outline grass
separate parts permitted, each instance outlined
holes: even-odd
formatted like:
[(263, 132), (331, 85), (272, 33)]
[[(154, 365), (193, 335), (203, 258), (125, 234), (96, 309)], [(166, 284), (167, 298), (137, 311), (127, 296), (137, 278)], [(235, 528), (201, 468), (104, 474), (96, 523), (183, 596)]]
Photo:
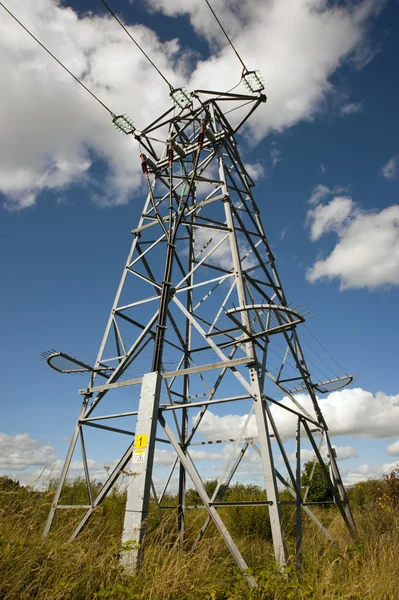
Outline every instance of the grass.
[[(55, 491), (38, 492), (14, 484), (5, 478), (0, 479), (0, 598), (10, 600), (39, 599), (58, 600), (194, 600), (198, 599), (219, 600), (330, 600), (334, 599), (371, 600), (399, 600), (399, 479), (397, 475), (382, 481), (361, 483), (350, 491), (359, 533), (359, 543), (354, 546), (334, 507), (317, 511), (339, 543), (339, 549), (325, 541), (310, 521), (304, 520), (305, 541), (302, 572), (296, 571), (292, 558), (285, 577), (275, 570), (266, 508), (220, 509), (259, 585), (255, 590), (249, 590), (216, 531), (211, 527), (195, 552), (191, 550), (191, 544), (205, 517), (203, 509), (187, 511), (187, 541), (185, 550), (180, 550), (177, 538), (174, 511), (166, 511), (161, 523), (153, 506), (150, 512), (143, 567), (135, 578), (127, 575), (119, 565), (120, 542), (124, 505), (124, 494), (113, 492), (98, 510), (80, 537), (73, 544), (66, 542), (74, 524), (82, 516), (80, 511), (58, 511), (57, 519), (49, 537), (45, 541), (40, 537)], [(80, 502), (84, 489), (80, 480), (66, 486), (64, 502)], [(284, 512), (284, 521), (289, 535), (288, 546), (293, 547), (293, 514), (288, 508)], [(229, 491), (231, 499), (241, 499), (245, 491), (253, 497), (257, 489), (235, 486)], [(167, 505), (176, 501), (172, 496), (164, 500)]]

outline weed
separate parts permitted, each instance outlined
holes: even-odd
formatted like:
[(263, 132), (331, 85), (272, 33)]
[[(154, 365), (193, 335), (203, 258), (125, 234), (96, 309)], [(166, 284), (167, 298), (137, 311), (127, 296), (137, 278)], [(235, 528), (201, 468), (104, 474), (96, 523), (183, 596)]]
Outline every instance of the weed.
[[(79, 509), (73, 511), (59, 510), (48, 539), (43, 540), (41, 534), (54, 494), (54, 481), (47, 491), (39, 492), (21, 486), (6, 478), (0, 478), (0, 598), (6, 600), (26, 600), (36, 598), (47, 600), (319, 600), (398, 600), (399, 559), (397, 549), (399, 545), (399, 473), (350, 492), (361, 543), (354, 547), (334, 506), (327, 509), (316, 509), (317, 516), (326, 524), (339, 544), (339, 548), (328, 544), (311, 522), (304, 517), (303, 570), (297, 571), (293, 557), (284, 575), (275, 569), (267, 508), (224, 508), (220, 511), (246, 560), (252, 567), (257, 587), (250, 590), (212, 524), (196, 549), (192, 549), (197, 533), (206, 518), (205, 509), (187, 511), (186, 524), (187, 541), (184, 549), (180, 548), (176, 527), (176, 510), (165, 510), (161, 523), (155, 507), (151, 506), (145, 540), (145, 551), (142, 568), (135, 577), (129, 576), (119, 564), (125, 495), (115, 490), (93, 516), (91, 522), (74, 543), (69, 543), (67, 538), (83, 514)], [(257, 487), (233, 486), (226, 492), (229, 500), (240, 500), (244, 496), (264, 500), (264, 492)], [(79, 480), (66, 485), (63, 496), (69, 501), (79, 502), (84, 492), (84, 483)], [(288, 547), (292, 553), (296, 541), (289, 526)], [(170, 496), (164, 502), (170, 506), (176, 505), (176, 497)], [(284, 519), (288, 525), (292, 520), (288, 507)]]

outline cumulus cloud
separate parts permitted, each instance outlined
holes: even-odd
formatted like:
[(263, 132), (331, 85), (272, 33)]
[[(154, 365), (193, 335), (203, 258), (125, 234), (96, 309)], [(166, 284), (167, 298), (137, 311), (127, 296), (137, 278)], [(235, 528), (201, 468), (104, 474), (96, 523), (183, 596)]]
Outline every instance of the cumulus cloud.
[[(16, 472), (9, 469), (7, 474), (17, 480), (23, 485), (32, 485), (38, 489), (46, 489), (50, 481), (57, 480), (60, 476), (64, 464), (64, 460), (58, 459), (46, 464), (42, 469), (26, 469)], [(87, 462), (90, 474), (91, 481), (104, 482), (107, 477), (107, 473), (116, 465), (117, 460), (101, 462), (88, 458)], [(67, 478), (71, 481), (79, 477), (84, 477), (84, 468), (82, 459), (77, 458), (71, 462)]]
[[(217, 415), (210, 410), (208, 410), (203, 417), (200, 425), (198, 431), (202, 436), (209, 440), (213, 440), (220, 439), (227, 440), (238, 436), (243, 427), (248, 415), (242, 415), (230, 414), (222, 416)], [(245, 436), (257, 436), (257, 431), (255, 417), (252, 415), (247, 426)], [(196, 417), (193, 417), (193, 425), (195, 422)]]
[[(50, 445), (31, 438), (29, 433), (17, 434), (13, 436), (5, 433), (0, 433), (0, 469), (25, 484), (37, 481), (40, 485), (51, 479), (55, 479), (60, 476), (64, 461), (57, 457), (55, 449)], [(106, 477), (107, 468), (111, 469), (117, 464), (117, 459), (102, 463), (88, 457), (88, 466), (92, 478), (102, 482)], [(84, 471), (83, 462), (78, 456), (71, 462), (68, 476), (71, 480), (82, 475)], [(158, 456), (158, 448), (156, 454), (156, 460), (162, 464), (162, 455)]]
[[(250, 0), (244, 3), (232, 3), (227, 0), (216, 0), (213, 5), (216, 12), (223, 17), (223, 23), (236, 46), (244, 55), (246, 64), (260, 69), (266, 80), (266, 91), (269, 96), (269, 106), (262, 116), (254, 118), (253, 134), (259, 138), (271, 129), (281, 130), (303, 119), (311, 119), (321, 110), (325, 97), (333, 89), (328, 77), (347, 59), (357, 57), (359, 67), (370, 54), (364, 50), (368, 46), (366, 33), (370, 18), (380, 10), (384, 3), (370, 0), (346, 7), (333, 6), (325, 0), (298, 0), (293, 8), (291, 0), (281, 0), (277, 2), (265, 2), (261, 0)], [(210, 80), (229, 83), (235, 83), (236, 61), (231, 62), (232, 54), (209, 10), (198, 0), (187, 3), (182, 0), (146, 0), (151, 7), (168, 15), (188, 14), (195, 30), (209, 41), (217, 53), (205, 64), (199, 65), (192, 79), (205, 83)], [(224, 71), (219, 70), (223, 63)]]
[(399, 155), (393, 155), (381, 169), (381, 173), (386, 180), (392, 180), (396, 179), (399, 173)]
[(353, 202), (350, 197), (341, 196), (337, 196), (326, 205), (319, 205), (315, 208), (309, 211), (307, 217), (310, 228), (310, 233), (312, 241), (316, 241), (325, 233), (333, 231), (339, 232), (346, 220), (353, 211)]
[(308, 211), (307, 220), (312, 241), (318, 240), (323, 234), (334, 231), (338, 237), (338, 241), (329, 255), (316, 261), (312, 267), (307, 270), (306, 279), (312, 283), (321, 279), (328, 280), (339, 278), (341, 289), (366, 287), (372, 289), (385, 285), (399, 285), (399, 205), (392, 205), (378, 212), (363, 212), (349, 196), (336, 196), (326, 204), (321, 203), (333, 191), (325, 186), (317, 185), (308, 203), (316, 206)]
[[(210, 235), (209, 229), (203, 228), (197, 228), (195, 240), (195, 248), (198, 259), (202, 259), (206, 254), (212, 253), (206, 260), (206, 263), (217, 265), (229, 271), (232, 269), (232, 257), (229, 238), (224, 232), (214, 231)], [(253, 254), (250, 250), (250, 246), (242, 236), (237, 239), (243, 267), (248, 268), (255, 264), (255, 259)]]
[[(1, 113), (8, 116), (2, 122), (0, 153), (0, 191), (5, 194), (9, 208), (22, 208), (33, 205), (37, 196), (42, 190), (59, 190), (73, 182), (92, 183), (92, 193), (100, 203), (126, 203), (132, 191), (141, 184), (139, 161), (134, 162), (136, 147), (131, 139), (117, 134), (111, 126), (111, 117), (18, 26), (5, 11), (0, 10), (0, 26), (3, 33), (0, 40), (2, 93), (0, 99)], [(141, 55), (132, 49), (131, 42), (110, 18), (88, 14), (80, 18), (70, 7), (63, 7), (54, 0), (40, 0), (36, 2), (10, 0), (8, 6), (32, 31), (40, 40), (116, 114), (127, 112), (134, 118), (137, 127), (142, 127), (165, 105), (165, 86)], [(162, 44), (152, 30), (136, 25), (129, 29), (139, 42), (146, 46), (167, 77), (179, 77), (179, 68), (175, 63), (179, 48), (176, 39)], [(97, 187), (90, 170), (94, 158), (106, 161), (105, 186)]]
[(399, 440), (392, 444), (388, 445), (386, 449), (387, 453), (392, 456), (399, 456)]
[[(350, 458), (357, 457), (357, 453), (354, 447), (350, 446), (334, 446), (335, 452), (336, 450), (337, 460), (344, 460)], [(315, 456), (314, 451), (308, 448), (302, 448), (301, 451), (301, 461), (310, 461), (314, 460)], [(288, 453), (287, 457), (290, 462), (296, 461), (296, 453), (294, 452), (292, 453)], [(324, 460), (327, 460), (327, 451), (325, 447), (323, 447), (319, 450)], [(281, 463), (284, 459), (280, 456), (279, 460)]]
[[(394, 435), (397, 430), (397, 424), (399, 417), (399, 394), (394, 396), (379, 392), (373, 394), (361, 388), (346, 388), (332, 393), (325, 398), (319, 399), (319, 404), (328, 424), (330, 433), (334, 435), (356, 435), (360, 437), (389, 437)], [(309, 411), (312, 411), (309, 398), (305, 396), (302, 400)]]
[[(13, 436), (0, 432), (0, 471), (17, 480), (24, 485), (34, 484), (36, 488), (46, 488), (50, 480), (59, 479), (65, 461), (58, 457), (55, 450), (52, 446), (31, 438), (29, 433), (18, 434)], [(99, 461), (88, 457), (87, 462), (90, 475), (92, 481), (104, 482), (117, 463), (119, 458), (103, 461)], [(190, 448), (190, 455), (193, 460), (209, 462), (213, 464), (226, 459), (230, 450), (226, 445), (221, 452), (213, 452), (208, 449), (202, 449)], [(155, 448), (154, 463), (156, 467), (169, 467), (174, 463), (176, 456), (175, 451), (162, 448)], [(77, 453), (71, 462), (68, 473), (68, 479), (73, 480), (84, 475), (84, 466), (82, 460)], [(123, 485), (129, 485), (133, 475), (129, 475), (132, 465), (128, 464), (126, 468), (122, 473)], [(164, 482), (161, 477), (160, 482)]]
[[(225, 454), (217, 452), (211, 452), (207, 450), (198, 450), (194, 448), (190, 448), (189, 453), (192, 459), (196, 461), (211, 461), (213, 462), (223, 460)], [(175, 460), (176, 456), (175, 452), (171, 450), (155, 449), (154, 462), (157, 465), (163, 465), (168, 466), (173, 464)]]
[(49, 445), (43, 444), (37, 440), (31, 438), (28, 433), (17, 434), (13, 436), (0, 432), (0, 469), (10, 471), (14, 470), (19, 471), (35, 466), (44, 466), (55, 461), (55, 450)]
[(259, 162), (256, 162), (252, 163), (245, 163), (245, 168), (249, 175), (254, 181), (258, 181), (265, 177), (266, 171), (263, 165)]
[(332, 189), (322, 184), (318, 184), (313, 190), (311, 195), (308, 200), (308, 204), (313, 205), (317, 205), (323, 200), (334, 194), (338, 194), (346, 192), (345, 188), (341, 186), (336, 186)]
[[(394, 396), (379, 392), (373, 394), (361, 388), (348, 388), (330, 393), (326, 398), (320, 398), (319, 403), (323, 414), (328, 424), (331, 435), (354, 435), (360, 437), (378, 437), (382, 438), (391, 437), (397, 434), (397, 424), (399, 420), (399, 394)], [(198, 430), (200, 434), (209, 440), (220, 439), (229, 439), (238, 436), (248, 415), (232, 414), (219, 416), (208, 410), (205, 414)], [(294, 415), (273, 404), (271, 410), (275, 421), (282, 436), (287, 438), (295, 435), (297, 420)], [(314, 415), (313, 407), (309, 396), (305, 394), (299, 394), (295, 397), (310, 414)], [(245, 436), (256, 436), (257, 432), (255, 417), (251, 416)], [(283, 398), (281, 404), (292, 408), (292, 402), (287, 398)]]
[[(20, 209), (32, 206), (43, 190), (59, 191), (72, 183), (89, 183), (91, 197), (104, 205), (126, 203), (141, 184), (140, 167), (135, 142), (129, 138), (116, 135), (104, 110), (82, 89), (2, 10), (0, 16), (2, 35), (0, 40), (2, 93), (0, 99), (0, 110), (8, 117), (3, 120), (0, 150), (0, 191), (5, 195), (8, 208)], [(298, 0), (293, 8), (291, 0), (272, 2), (253, 0), (238, 5), (228, 0), (218, 0), (215, 5), (235, 43), (244, 52), (247, 64), (262, 71), (267, 80), (268, 105), (255, 113), (250, 125), (254, 142), (272, 130), (281, 131), (304, 119), (311, 120), (325, 107), (324, 99), (334, 89), (329, 77), (347, 60), (354, 59), (360, 67), (370, 56), (367, 32), (374, 17), (384, 4), (383, 0), (367, 0), (347, 6), (331, 5), (325, 0)], [(9, 0), (8, 7), (116, 114), (129, 113), (138, 128), (142, 128), (168, 106), (168, 90), (163, 82), (109, 15), (77, 14), (72, 8), (63, 6), (57, 0)], [(201, 0), (149, 0), (148, 6), (171, 16), (188, 13), (196, 33), (206, 38), (212, 51), (211, 57), (201, 61), (191, 50), (182, 49), (177, 40), (160, 41), (154, 32), (141, 25), (128, 25), (130, 31), (174, 85), (185, 85), (190, 89), (205, 87), (231, 88), (238, 80), (239, 66), (211, 14)], [(105, 181), (98, 183), (92, 173), (92, 163), (99, 158), (106, 162)]]
[(349, 487), (366, 480), (371, 479), (380, 479), (383, 475), (387, 475), (398, 468), (398, 463), (384, 463), (386, 464), (372, 466), (366, 463), (360, 465), (352, 470), (341, 469), (341, 474), (344, 485)]

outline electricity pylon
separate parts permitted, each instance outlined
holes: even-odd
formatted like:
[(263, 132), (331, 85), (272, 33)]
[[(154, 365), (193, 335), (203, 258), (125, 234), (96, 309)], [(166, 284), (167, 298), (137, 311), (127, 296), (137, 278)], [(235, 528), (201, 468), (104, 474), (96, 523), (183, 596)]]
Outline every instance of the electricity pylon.
[[(207, 516), (198, 535), (198, 543), (210, 522), (214, 523), (251, 586), (254, 580), (247, 573), (248, 566), (219, 514), (218, 507), (231, 505), (222, 498), (248, 448), (260, 455), (262, 477), (267, 496), (265, 501), (238, 503), (245, 506), (268, 505), (275, 557), (280, 568), (287, 562), (287, 550), (282, 526), (280, 493), (283, 488), (289, 491), (296, 514), (296, 553), (300, 563), (302, 543), (302, 512), (306, 513), (328, 538), (329, 534), (312, 512), (301, 484), (301, 439), (308, 439), (344, 521), (353, 534), (355, 526), (316, 394), (331, 391), (351, 382), (350, 375), (322, 382), (312, 379), (296, 332), (307, 316), (286, 299), (252, 191), (254, 184), (238, 152), (235, 136), (253, 112), (266, 101), (257, 73), (246, 73), (251, 95), (200, 90), (189, 95), (184, 89), (171, 92), (176, 105), (139, 133), (127, 116), (114, 117), (115, 127), (136, 138), (140, 145), (140, 160), (148, 192), (139, 221), (133, 232), (133, 242), (123, 272), (94, 367), (72, 359), (66, 372), (91, 370), (90, 384), (80, 391), (83, 402), (45, 530), (47, 535), (57, 508), (67, 508), (58, 502), (77, 443), (80, 438), (89, 502), (81, 507), (85, 512), (70, 539), (78, 535), (129, 463), (132, 482), (128, 489), (122, 542), (136, 541), (122, 553), (124, 563), (134, 569), (141, 552), (151, 490), (162, 509), (157, 495), (152, 481), (155, 447), (162, 442), (176, 454), (166, 486), (175, 467), (179, 469), (177, 519), (180, 536), (184, 538), (185, 495), (188, 478), (201, 497)], [(213, 496), (208, 497), (192, 451), (204, 418), (209, 408), (242, 406), (245, 416), (240, 435), (210, 442), (229, 442), (230, 454)], [(93, 498), (83, 432), (88, 425), (133, 437), (131, 442), (110, 472), (100, 492)], [(127, 410), (102, 414), (107, 400), (126, 388), (140, 391), (140, 398)], [(296, 438), (296, 466), (292, 467), (283, 442), (287, 434)], [(111, 426), (114, 419), (136, 420), (132, 430)], [(68, 360), (67, 355), (53, 352), (45, 357), (53, 367), (59, 359)], [(318, 441), (319, 435), (330, 463), (326, 467)], [(276, 467), (276, 453), (281, 454), (284, 472)], [(304, 393), (310, 399), (311, 411), (304, 407)]]

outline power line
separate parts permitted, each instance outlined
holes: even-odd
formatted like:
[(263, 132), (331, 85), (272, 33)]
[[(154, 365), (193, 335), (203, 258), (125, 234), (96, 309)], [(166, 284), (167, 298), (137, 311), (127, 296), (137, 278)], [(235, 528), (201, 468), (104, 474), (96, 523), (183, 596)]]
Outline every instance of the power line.
[(150, 58), (126, 28), (119, 18), (116, 15), (104, 0), (101, 0), (102, 2), (110, 13), (123, 29), (125, 32), (138, 48), (166, 83), (169, 87), (171, 91), (175, 91), (173, 87), (160, 70)]
[(335, 363), (338, 366), (340, 370), (347, 374), (345, 370), (342, 367), (336, 360), (329, 352), (325, 347), (310, 330), (305, 324), (303, 324), (305, 329), (308, 331), (308, 332), (315, 340), (321, 347), (326, 353)]
[(0, 1), (0, 4), (9, 15), (30, 35), (50, 56), (78, 83), (100, 104), (110, 113), (112, 117), (115, 117), (114, 113), (76, 76), (49, 50), (40, 42), (30, 30), (25, 27), (9, 9)]
[[(301, 338), (301, 343), (304, 343), (317, 357), (327, 368), (331, 370), (335, 377), (341, 377), (334, 370), (331, 366), (327, 364), (324, 360), (312, 347), (309, 343), (307, 343), (305, 339)], [(307, 327), (306, 330), (310, 333), (311, 333)], [(308, 362), (310, 362), (309, 358), (308, 357)], [(328, 377), (329, 380), (332, 377)], [(331, 355), (330, 356), (332, 359)]]
[(242, 65), (245, 72), (248, 70), (235, 47), (232, 42), (220, 21), (208, 0), (205, 0), (214, 17), (219, 25), (226, 38), (231, 46), (238, 59)]

